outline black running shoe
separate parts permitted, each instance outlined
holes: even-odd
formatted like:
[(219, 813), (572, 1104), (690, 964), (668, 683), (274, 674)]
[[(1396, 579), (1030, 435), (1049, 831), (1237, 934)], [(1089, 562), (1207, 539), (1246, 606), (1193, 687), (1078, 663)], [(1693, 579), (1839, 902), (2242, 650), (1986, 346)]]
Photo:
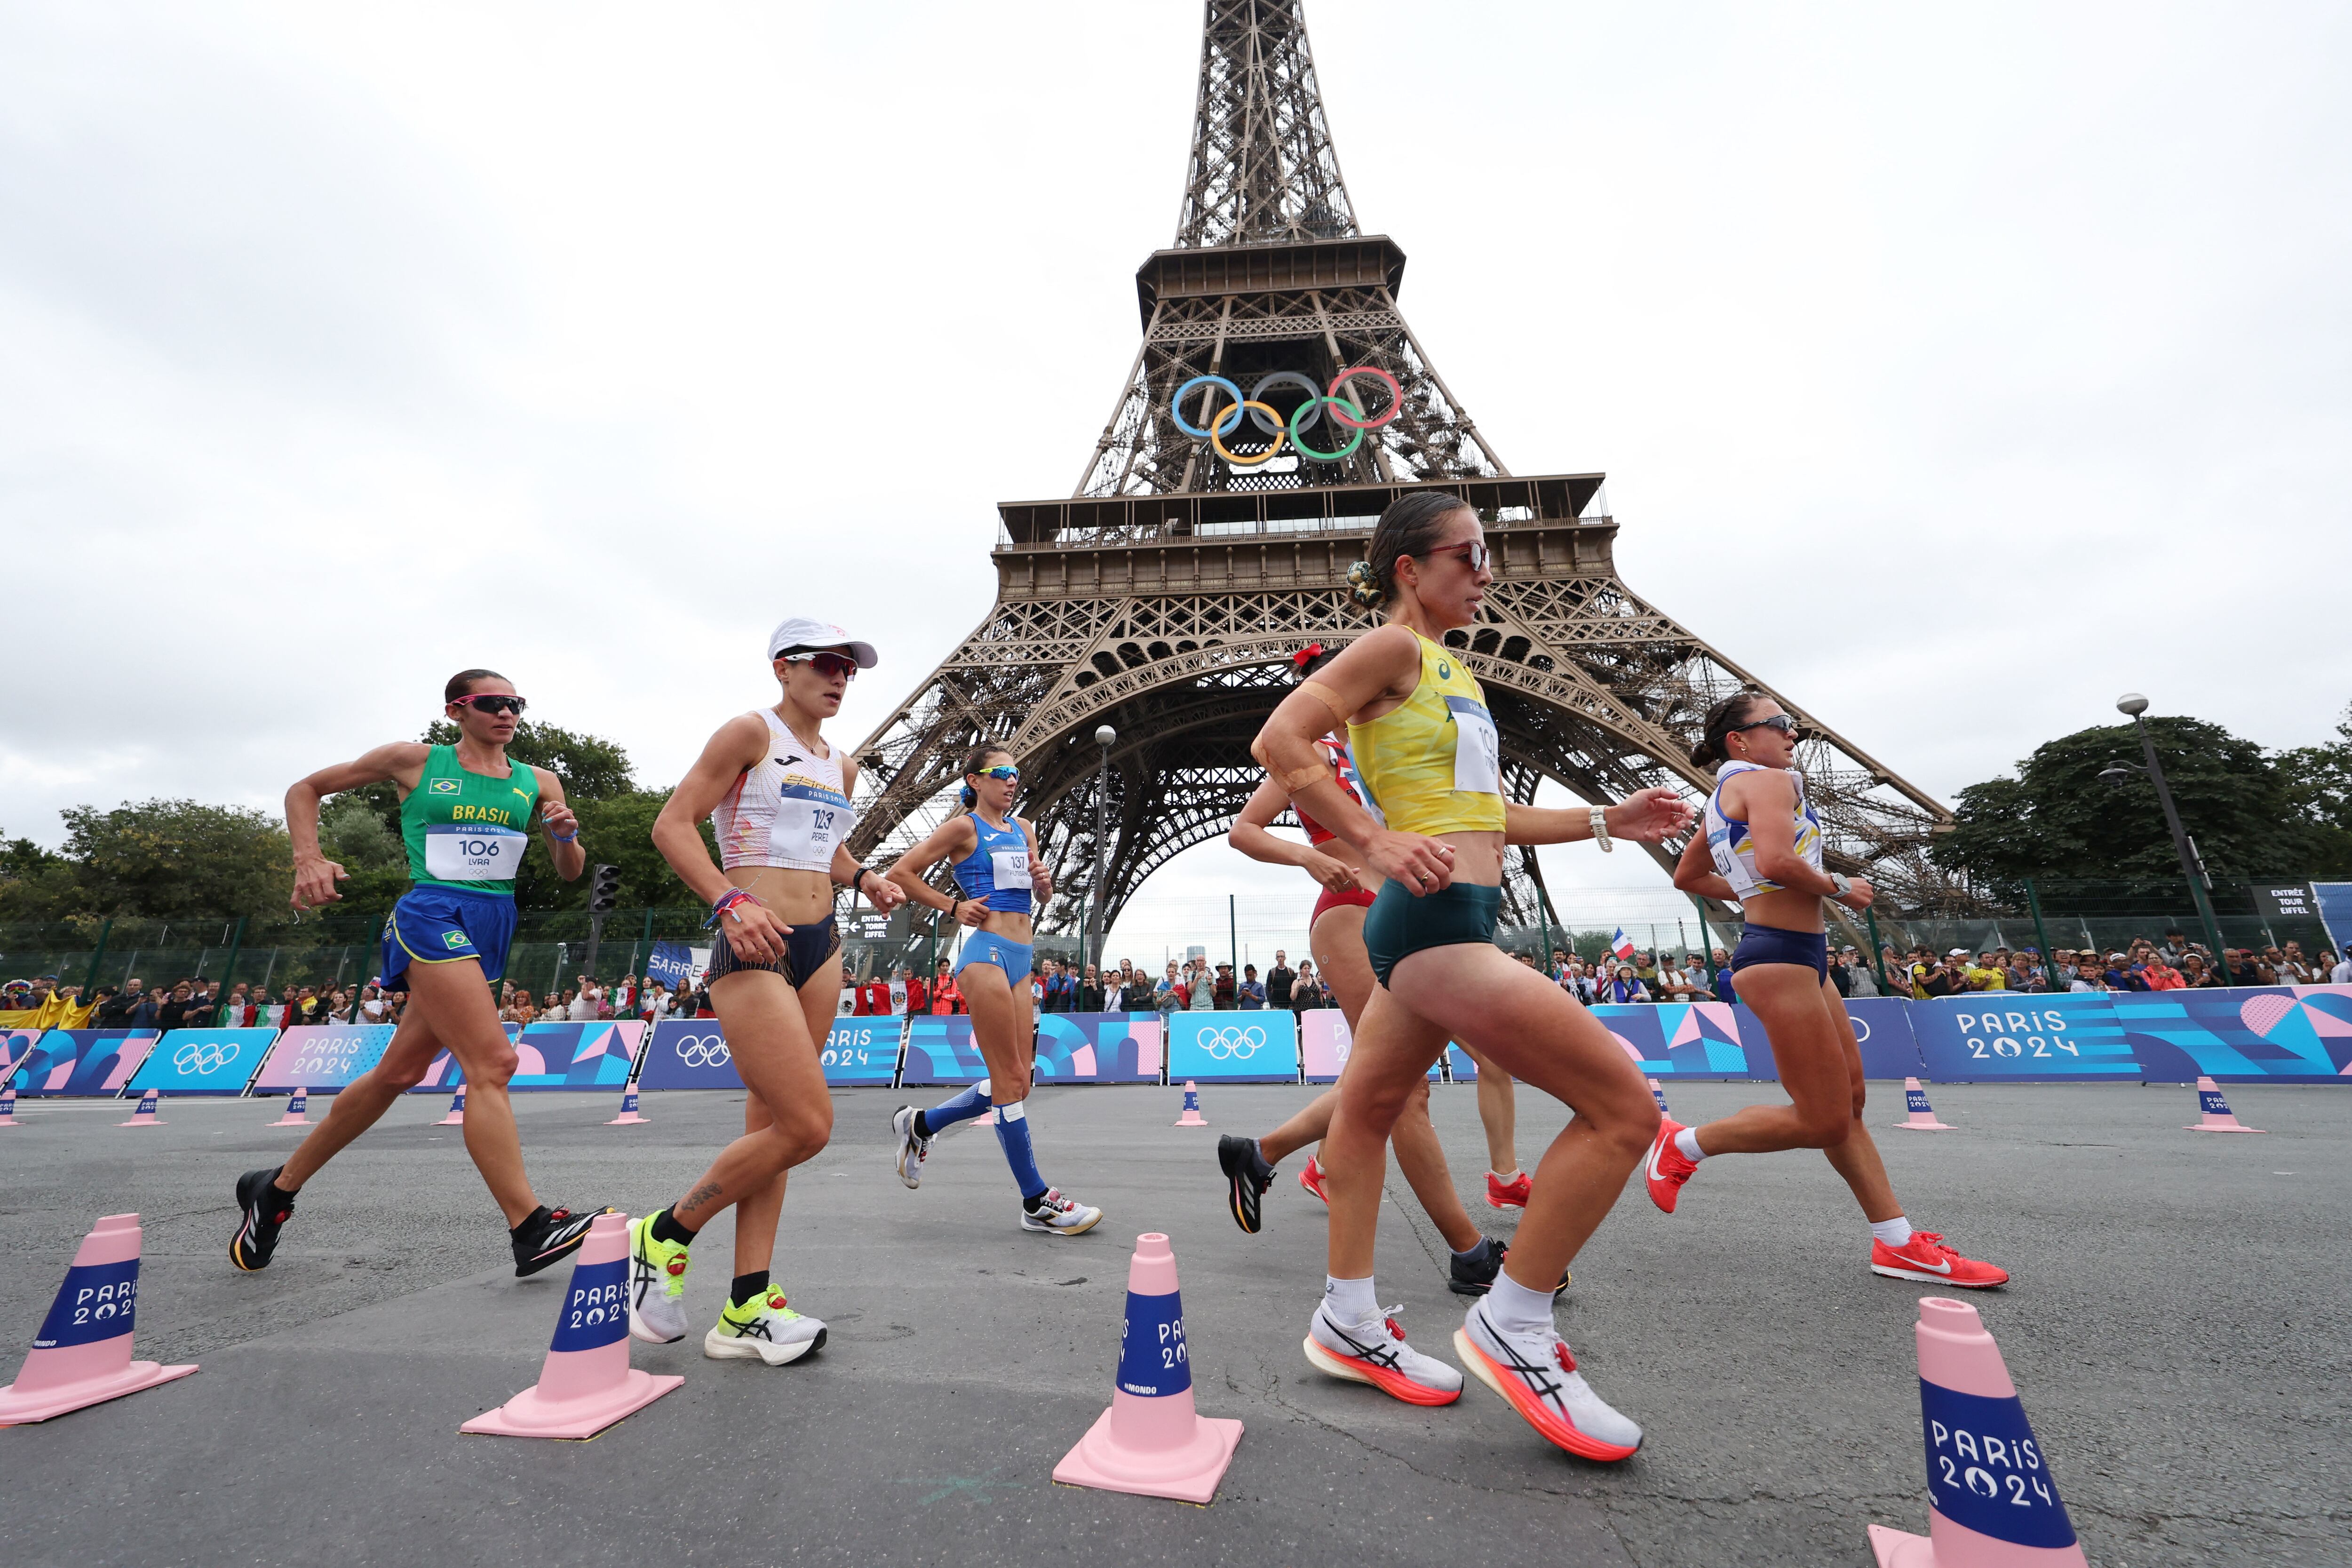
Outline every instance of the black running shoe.
[(1218, 1146), (1218, 1161), (1228, 1180), (1230, 1210), (1243, 1232), (1255, 1235), (1261, 1229), (1261, 1198), (1272, 1182), (1275, 1168), (1263, 1158), (1256, 1140), (1221, 1134)]
[(577, 1214), (566, 1208), (541, 1208), (510, 1233), (517, 1278), (527, 1277), (555, 1264), (582, 1246), (596, 1216), (614, 1211), (606, 1207)]
[[(1469, 1264), (1457, 1255), (1451, 1261), (1449, 1289), (1456, 1294), (1479, 1296), (1486, 1294), (1502, 1271), (1509, 1246), (1504, 1240), (1491, 1237), (1486, 1238), (1486, 1253), (1483, 1261)], [(1561, 1279), (1552, 1294), (1558, 1298), (1570, 1284), (1570, 1270), (1563, 1268)]]
[(292, 1213), (293, 1201), (290, 1197), (272, 1202), (268, 1196), (279, 1167), (248, 1172), (238, 1179), (235, 1191), (242, 1215), (240, 1226), (228, 1247), (231, 1262), (242, 1271), (257, 1271), (269, 1266), (281, 1226)]

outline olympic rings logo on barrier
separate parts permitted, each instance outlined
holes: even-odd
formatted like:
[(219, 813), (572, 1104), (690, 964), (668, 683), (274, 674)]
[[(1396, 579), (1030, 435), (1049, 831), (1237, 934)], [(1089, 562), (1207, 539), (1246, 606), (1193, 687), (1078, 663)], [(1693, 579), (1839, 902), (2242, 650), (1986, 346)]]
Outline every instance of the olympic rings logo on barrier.
[[(1342, 459), (1357, 451), (1367, 430), (1377, 430), (1395, 419), (1402, 407), (1402, 385), (1391, 374), (1370, 364), (1342, 369), (1324, 390), (1301, 373), (1281, 370), (1260, 378), (1245, 398), (1237, 384), (1220, 374), (1195, 375), (1177, 388), (1168, 405), (1176, 426), (1187, 436), (1208, 439), (1218, 455), (1231, 466), (1247, 468), (1265, 463), (1281, 452), (1286, 440), (1303, 456), (1326, 462)], [(1389, 389), (1389, 405), (1378, 417), (1368, 417), (1363, 408), (1340, 392), (1354, 377), (1374, 375)], [(1264, 454), (1249, 458), (1235, 455), (1223, 445), (1223, 437), (1237, 431), (1244, 416), (1273, 443)], [(1352, 432), (1346, 444), (1332, 451), (1318, 450), (1303, 438), (1320, 423), (1327, 407), (1335, 425)], [(1202, 395), (1203, 425), (1189, 423), (1182, 412), (1182, 403), (1194, 387), (1219, 387), (1233, 398), (1233, 406), (1218, 409), (1212, 392)], [(1286, 424), (1278, 412), (1262, 399), (1276, 385), (1294, 385), (1307, 395)]]
[(731, 1054), (721, 1035), (685, 1037), (674, 1044), (674, 1050), (682, 1065), (690, 1068), (711, 1068), (728, 1066), (731, 1061)]
[(1266, 1045), (1265, 1031), (1257, 1026), (1233, 1026), (1221, 1028), (1204, 1030), (1199, 1038), (1199, 1046), (1214, 1060), (1247, 1060)]
[(179, 1047), (173, 1058), (174, 1067), (181, 1072), (207, 1076), (233, 1063), (241, 1053), (241, 1045), (234, 1042), (201, 1041), (188, 1043)]

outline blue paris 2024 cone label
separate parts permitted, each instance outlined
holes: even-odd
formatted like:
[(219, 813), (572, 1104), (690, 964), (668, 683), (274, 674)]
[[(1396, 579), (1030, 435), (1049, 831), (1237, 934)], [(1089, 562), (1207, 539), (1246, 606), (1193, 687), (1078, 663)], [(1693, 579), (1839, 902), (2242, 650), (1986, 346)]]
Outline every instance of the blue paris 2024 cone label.
[(71, 1267), (32, 1346), (36, 1350), (68, 1347), (112, 1339), (132, 1332), (140, 1260), (133, 1258), (123, 1262)]
[(601, 1348), (621, 1340), (627, 1331), (626, 1278), (628, 1264), (626, 1258), (605, 1263), (575, 1266), (550, 1349), (556, 1352), (576, 1352)]
[(1913, 1114), (1927, 1112), (1931, 1110), (1928, 1099), (1924, 1089), (1910, 1089), (1906, 1091), (1906, 1110)]
[(1130, 1292), (1127, 1298), (1121, 1354), (1115, 1387), (1131, 1394), (1150, 1397), (1166, 1396), (1188, 1391), (1192, 1385), (1179, 1293), (1140, 1295)]
[(2231, 1111), (2223, 1094), (2216, 1090), (2200, 1090), (2200, 1101), (2202, 1113), (2209, 1115), (2229, 1115)]
[(2018, 1397), (1996, 1398), (1961, 1394), (1922, 1380), (1921, 1401), (1927, 1474), (1933, 1508), (1951, 1521), (2008, 1543), (2038, 1548), (2059, 1548), (2074, 1544), (2077, 1538)]

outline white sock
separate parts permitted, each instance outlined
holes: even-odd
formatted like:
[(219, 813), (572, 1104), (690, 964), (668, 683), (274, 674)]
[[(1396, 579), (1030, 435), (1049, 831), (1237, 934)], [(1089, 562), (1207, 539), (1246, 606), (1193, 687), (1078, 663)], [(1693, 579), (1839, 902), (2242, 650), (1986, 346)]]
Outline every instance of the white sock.
[(1490, 1177), (1499, 1184), (1506, 1186), (1511, 1185), (1520, 1181), (1522, 1173), (1516, 1165), (1508, 1174), (1490, 1171)]
[(1685, 1127), (1675, 1137), (1675, 1147), (1685, 1157), (1695, 1162), (1703, 1161), (1707, 1156), (1698, 1144), (1695, 1129)]
[(1351, 1325), (1368, 1321), (1380, 1315), (1372, 1276), (1358, 1279), (1342, 1279), (1327, 1276), (1325, 1302), (1328, 1311), (1336, 1321)]
[(1899, 1248), (1907, 1243), (1913, 1233), (1913, 1228), (1906, 1216), (1899, 1215), (1892, 1219), (1881, 1222), (1872, 1222), (1870, 1227), (1874, 1238), (1891, 1247)]
[(1507, 1332), (1533, 1332), (1551, 1326), (1553, 1322), (1553, 1299), (1549, 1292), (1531, 1289), (1516, 1282), (1505, 1272), (1497, 1275), (1486, 1297), (1486, 1315), (1496, 1327)]

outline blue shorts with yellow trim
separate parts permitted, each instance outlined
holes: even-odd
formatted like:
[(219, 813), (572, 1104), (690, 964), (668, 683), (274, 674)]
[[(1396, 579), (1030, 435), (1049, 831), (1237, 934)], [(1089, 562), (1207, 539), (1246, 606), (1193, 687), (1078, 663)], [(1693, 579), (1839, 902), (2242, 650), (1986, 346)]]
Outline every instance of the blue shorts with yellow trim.
[(478, 961), (486, 980), (501, 978), (517, 923), (517, 906), (512, 897), (443, 887), (415, 887), (396, 903), (383, 941), (382, 982), (390, 990), (412, 963), (440, 963), (467, 960)]

